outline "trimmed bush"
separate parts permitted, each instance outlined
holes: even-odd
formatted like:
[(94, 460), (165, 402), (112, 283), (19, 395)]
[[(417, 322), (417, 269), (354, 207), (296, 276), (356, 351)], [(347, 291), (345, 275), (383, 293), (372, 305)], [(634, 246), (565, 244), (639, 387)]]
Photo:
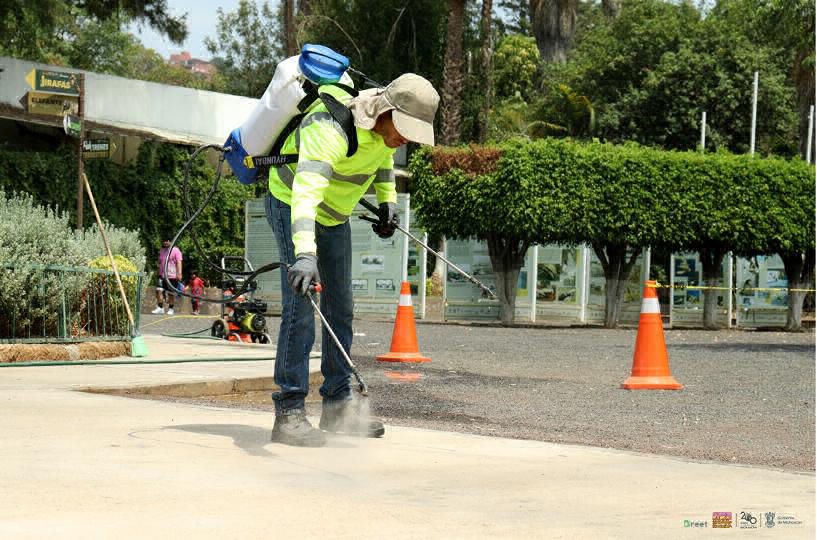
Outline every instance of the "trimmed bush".
[[(679, 251), (715, 249), (746, 254), (772, 254), (783, 248), (803, 252), (814, 247), (814, 168), (801, 160), (758, 159), (743, 155), (661, 151), (633, 145), (579, 143), (564, 139), (546, 139), (534, 141), (514, 140), (493, 148), (438, 148), (416, 152), (410, 165), (417, 188), (413, 198), (419, 222), (429, 233), (458, 238), (474, 237), (488, 242), (497, 278), (522, 260), (517, 252), (513, 263), (500, 261), (500, 255), (517, 251), (531, 243), (591, 246), (603, 265), (607, 284), (606, 326), (615, 326), (627, 276), (641, 251), (651, 246)], [(516, 297), (508, 290), (509, 299)]]

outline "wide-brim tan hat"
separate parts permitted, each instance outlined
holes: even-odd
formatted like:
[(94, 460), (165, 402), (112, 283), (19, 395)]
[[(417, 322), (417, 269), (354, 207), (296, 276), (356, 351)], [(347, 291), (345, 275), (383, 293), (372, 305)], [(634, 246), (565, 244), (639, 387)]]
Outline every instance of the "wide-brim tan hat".
[(361, 91), (357, 97), (350, 101), (349, 106), (353, 114), (355, 125), (365, 129), (372, 129), (380, 115), (391, 110), (393, 123), (399, 134), (409, 141), (434, 146), (433, 122), (440, 100), (439, 95), (428, 80), (418, 75), (410, 73), (397, 78), (385, 88), (372, 89)]

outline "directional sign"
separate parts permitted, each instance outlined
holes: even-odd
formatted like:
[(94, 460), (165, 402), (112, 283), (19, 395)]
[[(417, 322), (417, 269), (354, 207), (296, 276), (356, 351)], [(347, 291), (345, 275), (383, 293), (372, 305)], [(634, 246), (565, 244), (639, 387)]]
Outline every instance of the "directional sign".
[(83, 141), (83, 159), (105, 158), (109, 158), (116, 146), (108, 139), (88, 139)]
[(56, 93), (73, 96), (79, 96), (79, 75), (75, 73), (61, 72), (37, 69), (33, 69), (26, 75), (25, 79), (33, 90), (43, 92)]
[(28, 113), (33, 114), (59, 116), (63, 116), (66, 112), (71, 113), (76, 113), (78, 106), (78, 98), (66, 95), (31, 91), (26, 94), (24, 103)]

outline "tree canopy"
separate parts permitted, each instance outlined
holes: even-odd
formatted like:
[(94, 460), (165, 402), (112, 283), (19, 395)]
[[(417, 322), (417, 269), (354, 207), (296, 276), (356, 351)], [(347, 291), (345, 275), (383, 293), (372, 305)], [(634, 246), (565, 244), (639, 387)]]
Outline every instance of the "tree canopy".
[(60, 58), (60, 49), (75, 35), (75, 28), (88, 21), (114, 23), (119, 30), (128, 22), (135, 22), (149, 26), (175, 43), (182, 43), (187, 36), (186, 15), (175, 17), (169, 13), (167, 0), (129, 0), (124, 2), (120, 0), (6, 0), (0, 3), (0, 54), (23, 58), (34, 61), (51, 62)]

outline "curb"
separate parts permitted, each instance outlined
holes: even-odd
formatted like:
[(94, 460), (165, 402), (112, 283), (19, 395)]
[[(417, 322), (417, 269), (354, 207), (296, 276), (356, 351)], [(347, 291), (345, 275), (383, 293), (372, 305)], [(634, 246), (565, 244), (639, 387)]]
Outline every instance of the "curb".
[[(276, 391), (278, 387), (270, 376), (260, 377), (229, 379), (210, 381), (189, 382), (125, 387), (85, 387), (77, 389), (77, 391), (96, 394), (103, 394), (127, 397), (128, 396), (160, 396), (186, 398), (192, 398), (243, 393), (258, 391)], [(318, 387), (324, 381), (321, 372), (314, 372), (309, 374), (309, 382), (311, 387)]]

